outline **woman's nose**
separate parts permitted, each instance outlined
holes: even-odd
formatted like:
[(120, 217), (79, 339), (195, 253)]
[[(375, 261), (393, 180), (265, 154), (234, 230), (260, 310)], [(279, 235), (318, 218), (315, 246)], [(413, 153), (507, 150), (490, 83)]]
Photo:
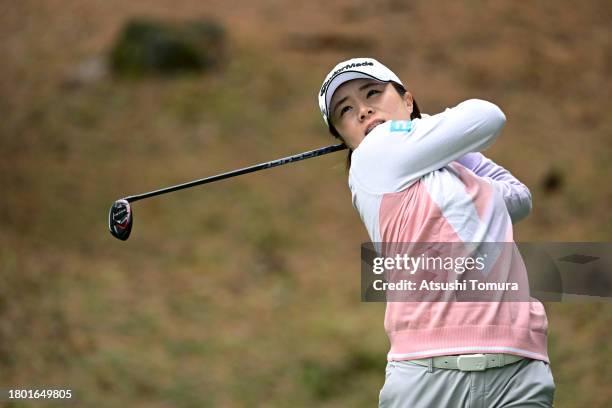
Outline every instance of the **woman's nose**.
[(360, 109), (360, 120), (362, 120), (374, 113), (374, 111), (371, 107), (363, 105), (362, 106)]

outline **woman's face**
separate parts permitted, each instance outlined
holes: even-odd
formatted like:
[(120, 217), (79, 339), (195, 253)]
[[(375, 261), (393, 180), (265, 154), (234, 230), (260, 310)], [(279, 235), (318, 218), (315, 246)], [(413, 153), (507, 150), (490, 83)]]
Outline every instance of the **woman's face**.
[(331, 122), (349, 147), (354, 150), (374, 127), (389, 120), (409, 120), (413, 109), (413, 97), (408, 91), (401, 97), (391, 83), (385, 83), (370, 79), (355, 79), (342, 84), (335, 92), (330, 103), (330, 112)]

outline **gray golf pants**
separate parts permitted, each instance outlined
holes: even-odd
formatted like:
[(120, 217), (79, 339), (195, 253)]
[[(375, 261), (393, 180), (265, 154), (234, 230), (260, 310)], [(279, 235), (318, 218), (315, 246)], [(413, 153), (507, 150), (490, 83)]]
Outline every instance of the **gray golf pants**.
[(524, 359), (516, 363), (497, 368), (491, 368), (484, 371), (463, 371), (447, 369), (433, 368), (431, 372), (428, 367), (418, 365), (409, 361), (392, 361), (387, 364), (385, 383), (380, 393), (379, 408), (386, 408), (502, 408), (552, 407), (555, 387), (551, 371), (548, 364), (538, 360)]

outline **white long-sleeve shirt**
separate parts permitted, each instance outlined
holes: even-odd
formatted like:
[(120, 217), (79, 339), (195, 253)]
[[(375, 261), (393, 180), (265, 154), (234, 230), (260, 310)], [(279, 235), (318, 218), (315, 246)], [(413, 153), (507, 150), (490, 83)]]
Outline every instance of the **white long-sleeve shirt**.
[[(464, 102), (439, 114), (408, 121), (388, 121), (372, 130), (353, 153), (349, 181), (353, 203), (366, 227), (373, 243), (422, 242), (452, 243), (513, 242), (512, 223), (524, 218), (531, 209), (531, 196), (528, 189), (507, 171), (479, 153), (494, 142), (505, 122), (505, 116), (497, 106), (485, 101), (473, 99)], [(487, 353), (508, 353), (548, 361), (546, 348), (547, 320), (543, 306), (536, 300), (521, 303), (511, 302), (388, 302), (385, 317), (385, 327), (391, 343), (388, 360), (403, 360), (451, 354)], [(524, 275), (524, 266), (517, 250), (502, 254), (500, 264), (508, 275)]]

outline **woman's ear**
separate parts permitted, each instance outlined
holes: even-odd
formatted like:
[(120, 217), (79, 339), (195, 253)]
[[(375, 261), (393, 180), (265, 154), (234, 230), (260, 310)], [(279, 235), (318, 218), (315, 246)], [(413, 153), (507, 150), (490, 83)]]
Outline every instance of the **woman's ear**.
[(409, 108), (412, 109), (413, 105), (413, 97), (411, 93), (407, 91), (404, 93), (403, 98)]
[(407, 107), (410, 112), (411, 115), (414, 107), (413, 104), (413, 102), (414, 100), (412, 95), (410, 92), (406, 91), (403, 96), (403, 99), (406, 104)]

